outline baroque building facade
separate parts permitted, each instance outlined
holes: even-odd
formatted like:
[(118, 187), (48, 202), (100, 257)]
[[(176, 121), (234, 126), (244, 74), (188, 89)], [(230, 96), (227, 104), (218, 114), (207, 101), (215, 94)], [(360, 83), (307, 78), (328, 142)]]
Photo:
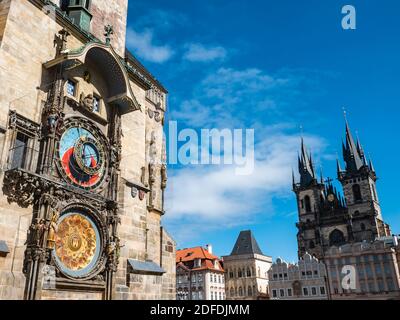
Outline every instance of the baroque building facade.
[(390, 227), (384, 222), (381, 211), (380, 204), (376, 187), (377, 177), (374, 166), (371, 160), (367, 161), (363, 148), (359, 140), (356, 143), (346, 121), (346, 141), (343, 145), (343, 155), (346, 166), (343, 171), (339, 159), (337, 163), (337, 170), (338, 178), (343, 188), (344, 198), (333, 185), (331, 179), (324, 180), (321, 173), (320, 180), (316, 175), (312, 157), (307, 151), (304, 141), (302, 141), (301, 154), (298, 161), (300, 181), (296, 183), (293, 173), (293, 189), (296, 195), (299, 216), (298, 231), (298, 252), (300, 258), (307, 252), (323, 260), (325, 254), (331, 247), (364, 241), (373, 241), (377, 238), (391, 235)]
[(270, 298), (273, 300), (326, 300), (329, 298), (327, 282), (326, 269), (325, 264), (309, 254), (307, 253), (295, 264), (290, 264), (278, 258), (269, 271), (269, 286)]
[(225, 285), (224, 270), (220, 259), (216, 256), (212, 254), (212, 246), (207, 244), (206, 248), (200, 247), (190, 248), (177, 251), (176, 258), (176, 273), (177, 281), (176, 288), (177, 300), (225, 300)]
[(125, 48), (128, 0), (79, 0), (75, 1), (23, 0), (1, 0), (0, 5), (0, 80), (2, 87), (0, 97), (1, 192), (0, 197), (0, 299), (175, 299), (175, 242), (161, 225), (161, 219), (164, 214), (164, 192), (167, 181), (163, 129), (167, 90)]
[[(400, 249), (397, 237), (388, 237), (379, 239), (373, 242), (362, 242), (349, 244), (339, 247), (333, 247), (328, 250), (325, 257), (329, 278), (331, 296), (333, 300), (359, 299), (362, 300), (370, 299), (379, 300), (400, 300), (400, 280), (399, 255)], [(344, 277), (349, 274), (342, 269), (350, 266), (352, 269), (349, 273), (354, 275), (353, 286), (343, 287)]]
[(272, 264), (272, 258), (263, 254), (258, 244), (251, 231), (242, 231), (239, 235), (231, 254), (223, 257), (223, 261), (225, 272), (225, 288), (227, 300), (257, 300), (268, 299), (268, 272)]

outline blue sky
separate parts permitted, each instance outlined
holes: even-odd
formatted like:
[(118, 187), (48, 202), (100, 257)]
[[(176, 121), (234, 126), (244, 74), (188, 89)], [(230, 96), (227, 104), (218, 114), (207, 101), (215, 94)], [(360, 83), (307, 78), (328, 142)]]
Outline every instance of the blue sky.
[[(336, 177), (336, 153), (341, 151), (341, 140), (344, 134), (343, 106), (347, 110), (349, 122), (354, 133), (358, 133), (367, 153), (371, 154), (379, 177), (378, 190), (385, 220), (391, 224), (394, 233), (400, 233), (398, 196), (400, 173), (397, 169), (399, 156), (400, 80), (400, 23), (398, 19), (399, 1), (380, 0), (358, 1), (282, 0), (228, 1), (130, 0), (127, 46), (170, 91), (168, 120), (177, 120), (180, 128), (244, 128), (255, 128), (256, 160), (255, 174), (249, 177), (235, 177), (232, 168), (220, 166), (169, 166), (170, 180), (166, 198), (166, 214), (164, 224), (177, 241), (180, 248), (211, 243), (219, 256), (229, 254), (240, 230), (252, 229), (265, 254), (293, 261), (297, 258), (296, 228), (297, 212), (294, 195), (291, 191), (291, 168), (296, 165), (296, 155), (300, 145), (300, 126), (304, 126), (304, 137), (316, 160), (318, 167), (322, 166), (326, 176)], [(357, 11), (357, 30), (342, 30), (341, 25), (341, 8), (348, 3), (354, 5)]]

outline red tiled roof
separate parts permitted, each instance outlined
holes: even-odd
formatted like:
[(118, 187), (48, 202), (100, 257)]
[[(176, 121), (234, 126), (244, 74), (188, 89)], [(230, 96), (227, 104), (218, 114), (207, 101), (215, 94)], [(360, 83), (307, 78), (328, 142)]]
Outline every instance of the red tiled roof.
[[(220, 259), (216, 256), (210, 253), (202, 247), (197, 247), (191, 248), (181, 250), (177, 250), (176, 255), (176, 264), (182, 263), (186, 266), (197, 259), (201, 259), (201, 267), (191, 269), (196, 271), (203, 270), (210, 270), (219, 271), (223, 272), (224, 271), (221, 264)], [(218, 261), (219, 269), (215, 268), (213, 263), (214, 259)]]

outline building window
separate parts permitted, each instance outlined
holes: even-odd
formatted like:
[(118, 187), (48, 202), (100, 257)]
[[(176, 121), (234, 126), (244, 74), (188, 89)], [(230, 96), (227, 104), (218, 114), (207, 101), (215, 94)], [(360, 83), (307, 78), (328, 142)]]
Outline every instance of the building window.
[(312, 288), (312, 295), (315, 296), (317, 295), (317, 288), (313, 287)]
[(321, 295), (325, 295), (326, 293), (325, 287), (320, 287), (320, 293)]
[(287, 293), (288, 297), (292, 297), (292, 289), (288, 288), (290, 289), (287, 289)]
[(308, 288), (303, 288), (303, 294), (304, 296), (308, 296), (309, 294)]
[(330, 235), (329, 236), (330, 246), (339, 246), (344, 244), (345, 242), (344, 234), (339, 230), (337, 229), (333, 231), (332, 231)]
[(239, 296), (242, 297), (243, 295), (243, 291), (242, 287), (239, 287)]
[(251, 286), (249, 286), (248, 289), (248, 296), (253, 296), (253, 294)]
[(241, 278), (242, 276), (242, 271), (240, 268), (238, 272), (238, 277)]
[(305, 202), (305, 208), (307, 213), (310, 213), (312, 211), (311, 206), (311, 201), (309, 196), (307, 196), (304, 198)]
[(273, 274), (273, 279), (276, 280), (278, 279), (278, 275), (277, 274)]
[(358, 184), (354, 184), (352, 188), (353, 189), (353, 193), (354, 199), (355, 202), (362, 201), (362, 197), (360, 185)]
[(284, 289), (280, 289), (280, 297), (285, 297), (285, 290)]
[(360, 227), (361, 225), (361, 231), (365, 231), (366, 229), (366, 227), (364, 223), (361, 223)]
[(251, 277), (251, 272), (249, 268), (247, 268), (247, 277)]
[(28, 136), (20, 132), (17, 132), (17, 133), (14, 146), (12, 152), (11, 169), (21, 168), (25, 168), (28, 154), (28, 150), (29, 138)]
[(310, 243), (310, 249), (314, 249), (315, 248), (315, 244), (314, 241), (311, 240)]
[(277, 298), (277, 290), (273, 289), (275, 290), (272, 290), (273, 296), (275, 298)]
[(234, 297), (235, 293), (234, 288), (231, 288), (230, 291), (230, 296), (233, 297)]
[(67, 80), (66, 86), (66, 90), (68, 95), (74, 97), (76, 97), (77, 89), (76, 91), (77, 86), (76, 82), (71, 80)]

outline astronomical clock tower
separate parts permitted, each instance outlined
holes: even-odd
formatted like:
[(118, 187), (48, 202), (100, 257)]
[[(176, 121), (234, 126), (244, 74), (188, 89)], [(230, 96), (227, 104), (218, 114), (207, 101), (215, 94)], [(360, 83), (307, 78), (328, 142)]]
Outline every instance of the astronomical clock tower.
[(167, 182), (165, 146), (163, 135), (167, 91), (125, 47), (128, 0), (67, 0), (63, 1), (25, 0), (0, 0), (0, 146), (1, 162), (0, 181), (2, 185), (0, 196), (0, 299), (91, 299), (95, 300), (175, 299), (175, 243), (160, 222), (164, 213), (164, 192)]

